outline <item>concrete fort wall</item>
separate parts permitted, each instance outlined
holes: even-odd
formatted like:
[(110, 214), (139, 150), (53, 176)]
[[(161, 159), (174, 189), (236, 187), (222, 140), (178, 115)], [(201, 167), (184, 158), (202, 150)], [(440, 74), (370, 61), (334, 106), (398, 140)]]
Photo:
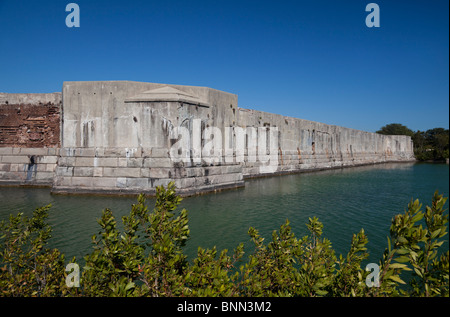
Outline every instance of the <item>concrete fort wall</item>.
[[(153, 195), (156, 186), (174, 181), (180, 193), (186, 195), (244, 186), (244, 178), (395, 161), (409, 161), (414, 160), (411, 138), (406, 136), (388, 136), (252, 110), (239, 108), (236, 95), (205, 87), (184, 86), (124, 81), (107, 81), (103, 82), (67, 82), (63, 84), (60, 130), (60, 138), (57, 151), (42, 155), (44, 162), (57, 160), (52, 166), (35, 167), (52, 173), (52, 191), (56, 193), (99, 193), (126, 194), (142, 192)], [(15, 150), (10, 146), (2, 149), (0, 143), (0, 160), (6, 157), (4, 165), (0, 165), (0, 182), (13, 179), (12, 170), (28, 170), (28, 166), (14, 166), (8, 165), (14, 155), (22, 155), (19, 148)], [(20, 164), (26, 164), (24, 155)]]
[(39, 94), (16, 94), (0, 93), (0, 184), (7, 185), (29, 185), (52, 186), (59, 153), (60, 139), (60, 114), (62, 102), (61, 92), (57, 93)]
[(157, 185), (166, 185), (173, 180), (180, 194), (187, 195), (227, 188), (239, 187), (244, 185), (242, 166), (237, 163), (209, 164), (191, 164), (174, 160), (170, 153), (173, 146), (178, 140), (173, 134), (174, 127), (189, 127), (194, 118), (202, 118), (204, 125), (224, 127), (226, 123), (226, 107), (237, 106), (237, 96), (210, 88), (118, 81), (116, 82), (65, 82), (63, 89), (63, 99), (64, 109), (63, 116), (62, 145), (58, 167), (56, 171), (53, 192), (64, 193), (76, 192), (125, 193), (134, 193), (141, 192), (153, 194)]

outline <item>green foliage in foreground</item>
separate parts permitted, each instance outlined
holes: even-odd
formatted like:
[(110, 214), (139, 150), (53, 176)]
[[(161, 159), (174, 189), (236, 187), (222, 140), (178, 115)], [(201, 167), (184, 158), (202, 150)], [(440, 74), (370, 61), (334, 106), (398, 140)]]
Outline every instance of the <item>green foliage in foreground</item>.
[[(118, 232), (116, 220), (109, 209), (104, 210), (98, 222), (101, 228), (100, 236), (92, 236), (93, 251), (85, 257), (86, 265), (82, 270), (79, 287), (69, 287), (65, 284), (71, 273), (65, 271), (65, 257), (58, 250), (45, 248), (51, 233), (51, 227), (45, 222), (49, 206), (37, 209), (30, 219), (22, 215), (10, 216), (9, 222), (2, 222), (0, 226), (0, 295), (5, 296), (449, 296), (449, 250), (439, 256), (438, 250), (444, 243), (443, 237), (447, 234), (448, 215), (443, 208), (447, 199), (435, 192), (431, 205), (423, 211), (418, 200), (410, 202), (406, 211), (392, 219), (387, 247), (379, 264), (379, 287), (367, 287), (366, 282), (372, 273), (360, 265), (368, 256), (366, 246), (368, 239), (363, 230), (353, 235), (350, 250), (346, 256), (336, 256), (330, 241), (322, 236), (323, 224), (316, 218), (310, 218), (307, 225), (310, 235), (300, 239), (296, 238), (288, 220), (278, 230), (273, 232), (271, 241), (266, 243), (255, 228), (250, 228), (248, 233), (254, 245), (252, 253), (244, 260), (244, 247), (242, 243), (229, 255), (227, 249), (219, 252), (215, 248), (206, 249), (199, 248), (197, 256), (190, 264), (182, 249), (189, 237), (188, 216), (186, 210), (176, 210), (181, 201), (172, 183), (166, 188), (158, 187), (155, 208), (151, 213), (145, 203), (145, 198), (141, 194), (128, 215), (123, 217), (124, 231)], [(408, 271), (408, 284), (404, 280), (404, 274)]]

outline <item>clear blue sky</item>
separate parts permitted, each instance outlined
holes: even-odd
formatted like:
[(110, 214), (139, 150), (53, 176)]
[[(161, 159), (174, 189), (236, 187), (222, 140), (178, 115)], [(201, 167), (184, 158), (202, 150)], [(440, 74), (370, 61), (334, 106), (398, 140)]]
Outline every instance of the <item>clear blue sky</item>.
[[(234, 0), (183, 1), (115, 0), (44, 0), (38, 1), (0, 0), (0, 92), (48, 92), (61, 91), (63, 81), (102, 80), (125, 80), (203, 86), (238, 94), (239, 106), (373, 132), (388, 123), (401, 123), (414, 130), (424, 130), (437, 127), (449, 128), (449, 1), (351, 0), (266, 1)], [(380, 28), (368, 28), (365, 23), (366, 15), (365, 7), (372, 1), (380, 6)], [(80, 6), (80, 28), (67, 28), (65, 7), (72, 1)]]

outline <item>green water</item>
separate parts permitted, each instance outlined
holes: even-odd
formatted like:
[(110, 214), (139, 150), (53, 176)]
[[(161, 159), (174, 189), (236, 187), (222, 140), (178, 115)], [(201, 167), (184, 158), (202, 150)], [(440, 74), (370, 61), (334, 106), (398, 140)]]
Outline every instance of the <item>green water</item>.
[[(181, 205), (189, 211), (191, 238), (186, 247), (186, 253), (191, 258), (195, 255), (198, 246), (207, 247), (217, 246), (219, 250), (226, 249), (233, 250), (241, 241), (249, 245), (248, 228), (252, 226), (258, 229), (263, 236), (269, 239), (273, 230), (277, 230), (288, 218), (296, 235), (300, 238), (308, 233), (305, 225), (310, 217), (317, 216), (324, 224), (324, 236), (330, 239), (337, 254), (345, 254), (349, 248), (352, 235), (364, 227), (369, 239), (368, 247), (370, 254), (369, 261), (378, 261), (387, 245), (386, 238), (389, 233), (390, 221), (394, 215), (403, 212), (411, 198), (419, 198), (424, 205), (430, 204), (435, 189), (449, 197), (449, 166), (445, 164), (401, 163), (390, 163), (370, 166), (257, 179), (246, 181), (245, 189), (234, 190), (194, 197), (185, 198)], [(0, 188), (0, 220), (6, 219), (10, 213), (24, 212), (29, 215), (35, 207), (51, 203), (53, 207), (50, 211), (49, 221), (53, 227), (53, 236), (49, 244), (65, 253), (67, 261), (76, 255), (78, 261), (91, 250), (91, 236), (100, 232), (96, 219), (100, 218), (102, 209), (109, 207), (118, 218), (128, 213), (136, 198), (84, 196), (67, 196), (51, 195), (48, 189), (14, 188)], [(151, 208), (155, 200), (149, 198), (148, 203)], [(448, 243), (443, 245), (448, 249)]]

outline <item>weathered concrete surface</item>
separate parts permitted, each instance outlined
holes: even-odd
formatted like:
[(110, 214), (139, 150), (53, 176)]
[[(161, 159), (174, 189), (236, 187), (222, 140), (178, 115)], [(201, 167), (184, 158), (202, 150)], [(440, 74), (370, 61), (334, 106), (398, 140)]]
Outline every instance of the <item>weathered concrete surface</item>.
[[(216, 113), (213, 119), (208, 119), (207, 115), (213, 116), (212, 110), (222, 112), (225, 105), (237, 107), (237, 96), (204, 87), (183, 86), (121, 81), (111, 82), (65, 82), (63, 88), (64, 120), (63, 128), (62, 147), (121, 147), (125, 148), (148, 147), (168, 147), (168, 139), (160, 136), (176, 124), (182, 124), (195, 117), (203, 118), (215, 126), (224, 116), (220, 113)], [(182, 91), (193, 98), (199, 99), (198, 104), (194, 106), (181, 96), (177, 102), (171, 95), (166, 101), (161, 99), (159, 91), (155, 94), (155, 98), (149, 101), (148, 90), (169, 87)], [(142, 96), (146, 91), (148, 96)], [(205, 107), (206, 102), (209, 106)]]
[(45, 104), (49, 103), (56, 104), (60, 104), (62, 95), (61, 96), (61, 92), (49, 93), (0, 93), (0, 105), (7, 104), (18, 104), (16, 105), (25, 104)]
[(224, 108), (232, 106), (237, 108), (237, 96), (205, 87), (196, 87), (120, 81), (118, 82), (66, 82), (63, 87), (64, 121), (62, 139), (61, 157), (56, 171), (53, 192), (61, 193), (80, 192), (125, 193), (143, 192), (153, 194), (157, 185), (166, 185), (173, 180), (180, 194), (187, 195), (227, 188), (242, 187), (244, 183), (241, 165), (235, 163), (215, 165), (197, 164), (187, 164), (173, 160), (169, 152), (175, 140), (171, 134), (174, 127), (183, 126), (189, 127), (194, 118), (202, 118), (205, 125), (224, 126)]
[[(52, 191), (56, 193), (100, 193), (125, 194), (143, 192), (153, 195), (156, 186), (174, 181), (180, 194), (188, 195), (228, 188), (236, 188), (244, 185), (244, 178), (395, 161), (414, 161), (413, 148), (411, 138), (406, 136), (388, 136), (253, 110), (239, 108), (237, 95), (209, 88), (124, 81), (106, 81), (102, 82), (64, 82), (62, 98), (60, 149), (54, 166), (46, 166), (45, 169), (54, 170), (52, 185)], [(13, 178), (12, 169), (27, 169), (26, 165), (13, 166), (13, 151), (6, 147), (0, 154), (0, 168), (4, 169), (0, 181)], [(25, 165), (25, 158), (16, 157)]]
[[(56, 173), (53, 192), (90, 191), (113, 192), (154, 192), (155, 186), (174, 180), (181, 193), (189, 194), (225, 188), (243, 186), (243, 177), (249, 177), (396, 161), (414, 161), (411, 138), (404, 136), (387, 136), (258, 111), (239, 108), (236, 95), (208, 88), (122, 81), (112, 82), (65, 82), (63, 90), (64, 119), (61, 155)], [(276, 148), (267, 147), (267, 160), (257, 159), (261, 144), (254, 141), (266, 133), (269, 141), (269, 133), (275, 133)], [(199, 154), (197, 148), (214, 139), (219, 140), (220, 154), (212, 160), (205, 151)], [(270, 162), (276, 162), (276, 169), (263, 169)], [(185, 128), (190, 136), (179, 135), (179, 128)], [(178, 148), (182, 161), (173, 153)], [(210, 131), (209, 139), (204, 135), (206, 131)]]

